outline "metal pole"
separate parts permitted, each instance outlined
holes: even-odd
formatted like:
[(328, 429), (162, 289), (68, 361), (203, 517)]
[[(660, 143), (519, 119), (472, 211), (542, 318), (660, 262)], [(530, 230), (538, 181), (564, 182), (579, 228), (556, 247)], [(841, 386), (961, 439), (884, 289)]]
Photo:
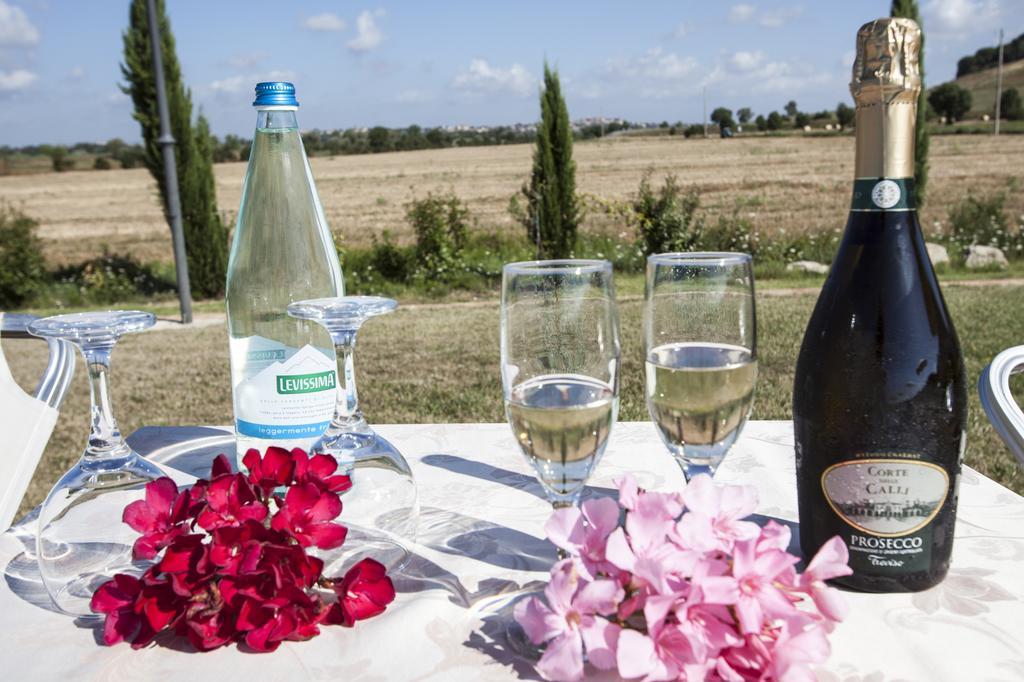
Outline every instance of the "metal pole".
[(997, 85), (995, 103), (995, 123), (994, 134), (998, 135), (1000, 130), (1001, 104), (1003, 60), (1003, 30), (1000, 28), (999, 41), (999, 48), (997, 74)]
[(147, 0), (147, 14), (151, 43), (156, 93), (160, 123), (160, 135), (158, 142), (161, 148), (164, 165), (164, 174), (167, 192), (167, 211), (171, 229), (182, 323), (189, 325), (192, 321), (192, 304), (187, 259), (185, 250), (174, 147), (176, 141), (170, 131), (169, 114), (165, 88), (165, 77), (162, 63), (160, 34), (157, 19), (155, 0)]

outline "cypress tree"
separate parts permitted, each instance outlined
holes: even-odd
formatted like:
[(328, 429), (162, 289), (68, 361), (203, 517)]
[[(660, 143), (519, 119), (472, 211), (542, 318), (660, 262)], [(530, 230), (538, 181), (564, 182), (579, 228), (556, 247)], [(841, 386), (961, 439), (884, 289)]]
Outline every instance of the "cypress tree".
[[(156, 3), (171, 132), (176, 141), (175, 152), (185, 244), (192, 290), (199, 297), (215, 297), (223, 294), (226, 274), (227, 232), (217, 212), (213, 181), (212, 156), (208, 125), (202, 119), (194, 132), (191, 121), (192, 111), (191, 92), (184, 86), (170, 23), (166, 15), (163, 0)], [(129, 28), (123, 33), (124, 59), (121, 70), (126, 83), (121, 89), (132, 98), (134, 109), (133, 117), (139, 122), (143, 139), (144, 163), (158, 184), (166, 218), (167, 190), (159, 141), (160, 130), (150, 36), (145, 0), (132, 0), (129, 9)]]
[(537, 131), (530, 184), (521, 188), (529, 207), (523, 219), (531, 243), (538, 245), (539, 258), (566, 258), (571, 256), (576, 242), (577, 229), (580, 218), (578, 201), (575, 190), (575, 164), (572, 157), (573, 140), (567, 107), (561, 93), (558, 72), (551, 70), (545, 61), (544, 70), (544, 88), (540, 95), (541, 119)]
[(921, 80), (921, 90), (917, 110), (915, 149), (915, 194), (918, 207), (924, 206), (928, 176), (928, 152), (930, 143), (926, 118), (926, 109), (928, 104), (926, 99), (924, 58), (925, 50), (925, 41), (923, 28), (916, 0), (893, 0), (891, 7), (891, 16), (913, 19), (922, 29), (919, 57), (919, 68)]

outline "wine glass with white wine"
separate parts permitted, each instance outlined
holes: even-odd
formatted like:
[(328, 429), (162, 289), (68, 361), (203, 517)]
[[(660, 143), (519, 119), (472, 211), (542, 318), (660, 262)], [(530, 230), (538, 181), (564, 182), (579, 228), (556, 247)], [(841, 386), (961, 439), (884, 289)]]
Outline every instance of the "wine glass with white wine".
[(620, 348), (611, 263), (601, 260), (555, 260), (513, 263), (504, 265), (501, 308), (501, 369), (507, 418), (522, 452), (532, 466), (554, 508), (577, 505), (585, 483), (603, 453), (617, 414), (619, 379)]
[(752, 258), (746, 253), (667, 253), (648, 256), (643, 322), (645, 358), (646, 397), (649, 413), (661, 437), (688, 480), (701, 472), (712, 476), (741, 433), (751, 410), (757, 374), (757, 335)]

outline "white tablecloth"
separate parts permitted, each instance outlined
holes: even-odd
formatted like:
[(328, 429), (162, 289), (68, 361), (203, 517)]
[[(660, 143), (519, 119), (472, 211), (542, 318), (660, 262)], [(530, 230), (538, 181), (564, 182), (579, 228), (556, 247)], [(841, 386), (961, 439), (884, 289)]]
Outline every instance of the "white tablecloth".
[[(0, 537), (0, 564), (6, 571), (0, 591), (0, 648), (4, 679), (19, 680), (276, 680), (500, 680), (536, 677), (531, 666), (502, 649), (487, 618), (500, 595), (543, 577), (555, 557), (541, 530), (550, 510), (505, 424), (381, 426), (377, 429), (407, 456), (419, 485), (422, 519), (417, 556), (407, 574), (396, 581), (400, 594), (385, 614), (351, 628), (325, 627), (322, 635), (308, 642), (286, 643), (273, 654), (249, 654), (232, 647), (201, 655), (157, 646), (134, 652), (127, 645), (99, 646), (95, 631), (51, 610), (24, 550), (32, 535), (31, 517)], [(952, 570), (942, 585), (919, 594), (872, 595), (848, 593), (852, 613), (832, 634), (833, 655), (818, 677), (826, 682), (892, 682), (898, 680), (1024, 680), (1024, 499), (968, 468), (963, 477)], [(787, 422), (751, 422), (718, 474), (719, 481), (751, 484), (760, 491), (760, 515), (793, 522), (797, 519), (791, 424)], [(590, 483), (596, 494), (610, 492), (613, 479), (630, 470), (644, 487), (665, 489), (681, 485), (683, 479), (648, 423), (622, 423), (615, 426), (607, 453)], [(131, 440), (136, 449), (186, 470), (208, 471), (208, 459), (231, 443), (222, 428), (153, 427), (140, 430)]]

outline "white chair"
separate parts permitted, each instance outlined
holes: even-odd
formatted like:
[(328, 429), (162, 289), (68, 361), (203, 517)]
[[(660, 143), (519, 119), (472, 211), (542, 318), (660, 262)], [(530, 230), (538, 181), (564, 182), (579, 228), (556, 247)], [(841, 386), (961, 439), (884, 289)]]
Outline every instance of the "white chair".
[[(0, 531), (6, 530), (11, 524), (42, 455), (57, 420), (59, 409), (73, 376), (75, 361), (73, 346), (65, 341), (49, 340), (49, 361), (34, 396), (23, 391), (13, 379), (1, 347), (0, 349), (0, 440), (3, 444), (0, 454)], [(43, 341), (28, 334), (26, 328), (33, 316), (0, 313), (0, 339), (25, 338)]]
[(982, 405), (990, 421), (1019, 463), (1024, 467), (1024, 415), (1011, 394), (1009, 383), (1010, 376), (1024, 370), (1024, 345), (1010, 348), (997, 355), (981, 374), (979, 381), (979, 390)]

